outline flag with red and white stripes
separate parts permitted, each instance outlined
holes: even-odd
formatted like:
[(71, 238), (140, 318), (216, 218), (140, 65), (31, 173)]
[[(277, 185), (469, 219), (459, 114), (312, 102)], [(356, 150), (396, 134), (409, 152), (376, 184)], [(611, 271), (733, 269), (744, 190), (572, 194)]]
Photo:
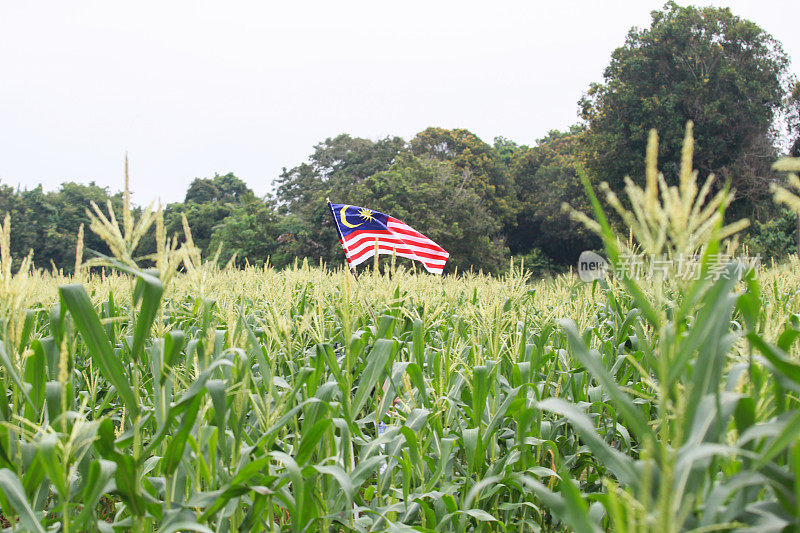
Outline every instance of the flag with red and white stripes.
[(421, 233), (396, 218), (366, 208), (344, 204), (335, 204), (329, 203), (349, 265), (353, 267), (374, 256), (376, 251), (380, 254), (392, 254), (421, 262), (429, 273), (441, 274), (449, 255), (443, 248)]

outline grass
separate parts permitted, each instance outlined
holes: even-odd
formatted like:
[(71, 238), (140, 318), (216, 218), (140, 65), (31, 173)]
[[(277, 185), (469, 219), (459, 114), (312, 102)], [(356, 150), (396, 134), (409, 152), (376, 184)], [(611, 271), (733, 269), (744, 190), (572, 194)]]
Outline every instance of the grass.
[[(25, 267), (11, 274), (7, 222), (0, 238), (0, 378), (6, 394), (0, 402), (0, 504), (6, 529), (81, 531), (339, 531), (645, 531), (796, 530), (800, 524), (800, 372), (796, 342), (800, 335), (797, 261), (763, 270), (758, 277), (715, 261), (738, 226), (721, 226), (725, 191), (702, 221), (691, 214), (698, 192), (688, 166), (681, 186), (672, 191), (649, 176), (645, 190), (631, 192), (632, 218), (642, 239), (625, 244), (608, 224), (598, 202), (590, 224), (600, 233), (612, 262), (629, 247), (699, 255), (705, 273), (715, 269), (730, 276), (689, 281), (613, 279), (584, 284), (573, 275), (531, 282), (519, 266), (500, 279), (473, 273), (435, 278), (387, 262), (381, 270), (364, 271), (357, 286), (348, 272), (299, 263), (287, 270), (222, 268), (201, 260), (189, 237), (182, 247), (158, 230), (162, 214), (148, 212), (137, 222), (126, 209), (121, 224), (96, 208), (92, 231), (114, 243), (115, 257), (90, 259), (89, 265), (106, 267), (70, 278)], [(135, 245), (151, 221), (158, 227), (157, 271), (139, 268)], [(686, 224), (673, 232), (661, 224)]]

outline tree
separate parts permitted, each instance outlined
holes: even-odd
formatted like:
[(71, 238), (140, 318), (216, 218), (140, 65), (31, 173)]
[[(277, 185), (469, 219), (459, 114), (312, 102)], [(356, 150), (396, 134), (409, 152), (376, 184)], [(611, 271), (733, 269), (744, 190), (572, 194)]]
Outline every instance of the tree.
[(281, 220), (274, 207), (274, 202), (268, 198), (263, 201), (259, 200), (246, 203), (236, 207), (214, 230), (211, 241), (210, 248), (215, 251), (220, 249), (220, 263), (227, 263), (235, 254), (238, 264), (243, 264), (245, 259), (252, 265), (263, 265), (268, 258), (272, 258), (272, 264), (276, 266), (283, 266), (289, 263), (293, 258), (288, 258), (281, 254), (280, 237), (282, 233)]
[(474, 266), (497, 272), (506, 251), (501, 231), (505, 223), (512, 222), (516, 195), (502, 159), (496, 155), (492, 147), (467, 130), (446, 130), (439, 128), (428, 128), (406, 144), (400, 137), (389, 137), (376, 141), (340, 135), (317, 145), (308, 162), (283, 172), (278, 182), (277, 197), (284, 214), (289, 215), (293, 229), (288, 232), (283, 247), (290, 246), (302, 256), (338, 264), (344, 259), (332, 219), (325, 205), (326, 196), (337, 202), (365, 206), (402, 218), (437, 241), (451, 253), (451, 265), (467, 268)]
[(519, 154), (529, 149), (529, 147), (525, 145), (520, 145), (514, 141), (501, 136), (499, 136), (494, 138), (493, 149), (496, 156), (507, 169), (511, 167)]
[[(121, 191), (111, 194), (107, 188), (98, 186), (93, 181), (87, 185), (71, 182), (64, 182), (57, 191), (48, 194), (48, 201), (53, 207), (55, 211), (55, 219), (52, 236), (55, 242), (50, 246), (48, 251), (49, 257), (42, 257), (43, 249), (35, 255), (40, 266), (49, 265), (50, 259), (57, 265), (70, 272), (74, 265), (77, 236), (80, 225), (84, 224), (84, 257), (88, 258), (92, 257), (92, 250), (108, 255), (110, 251), (102, 239), (89, 230), (89, 218), (86, 212), (92, 202), (105, 211), (109, 201), (116, 213), (120, 216), (123, 201)], [(42, 263), (42, 259), (46, 259), (46, 263)]]
[(69, 252), (60, 247), (64, 244), (58, 237), (57, 230), (57, 223), (58, 211), (40, 185), (33, 189), (21, 191), (19, 195), (18, 209), (11, 214), (12, 230), (12, 252), (16, 254), (16, 258), (20, 259), (33, 250), (35, 265), (50, 269), (51, 262), (59, 261), (60, 252)]
[(597, 240), (583, 225), (570, 219), (569, 214), (561, 207), (565, 203), (576, 209), (586, 212), (590, 210), (580, 177), (585, 173), (583, 162), (587, 130), (581, 126), (573, 126), (568, 132), (553, 131), (538, 141), (536, 146), (515, 152), (509, 162), (510, 170), (518, 187), (521, 208), (515, 226), (508, 231), (508, 244), (513, 254), (524, 254), (539, 248), (557, 263), (565, 264), (575, 262), (581, 251), (599, 247)]
[(800, 82), (795, 82), (787, 102), (787, 112), (789, 120), (788, 124), (789, 128), (789, 140), (791, 144), (789, 150), (789, 156), (794, 157), (800, 157)]
[(16, 265), (32, 250), (36, 266), (49, 269), (52, 263), (70, 273), (74, 265), (78, 231), (81, 224), (85, 225), (84, 238), (85, 256), (90, 257), (92, 251), (108, 254), (109, 250), (101, 239), (88, 230), (89, 220), (86, 211), (92, 201), (105, 210), (108, 200), (119, 213), (122, 203), (121, 193), (111, 195), (107, 189), (98, 186), (93, 182), (87, 185), (64, 182), (57, 191), (45, 192), (41, 186), (28, 190), (20, 190), (0, 184), (0, 217), (4, 217), (6, 213), (10, 214), (12, 227), (11, 238), (11, 251)]
[(483, 200), (476, 192), (464, 184), (462, 171), (452, 162), (417, 156), (406, 153), (387, 171), (376, 173), (360, 183), (354, 192), (371, 208), (389, 214), (406, 222), (435, 241), (450, 253), (447, 269), (451, 271), (456, 267), (464, 270), (472, 267), (495, 273), (499, 271), (507, 251), (501, 234), (502, 224), (488, 210)]
[(182, 215), (186, 217), (195, 244), (207, 258), (216, 253), (216, 248), (211, 245), (212, 236), (219, 225), (239, 207), (258, 201), (252, 190), (240, 179), (232, 173), (223, 175), (215, 174), (214, 178), (197, 178), (190, 184), (185, 197), (185, 202), (169, 204), (164, 210), (165, 227), (169, 235), (183, 235)]
[(329, 138), (315, 146), (309, 160), (289, 170), (285, 169), (279, 177), (276, 197), (282, 213), (290, 218), (291, 222), (283, 247), (291, 246), (299, 256), (317, 259), (321, 258), (327, 262), (341, 262), (342, 254), (337, 235), (325, 203), (328, 196), (332, 201), (360, 205), (364, 205), (364, 199), (356, 193), (356, 186), (370, 176), (389, 169), (405, 145), (401, 137), (389, 137), (375, 141), (342, 134), (334, 138)]
[(255, 196), (252, 190), (240, 179), (232, 173), (228, 173), (224, 175), (215, 174), (214, 178), (197, 178), (190, 184), (185, 197), (185, 203), (195, 203), (202, 204), (209, 203), (232, 204), (239, 204), (253, 200)]
[(174, 203), (167, 206), (164, 211), (166, 233), (170, 236), (177, 234), (182, 243), (184, 234), (182, 216), (186, 217), (194, 243), (201, 251), (204, 257), (213, 256), (216, 250), (210, 246), (212, 236), (216, 228), (233, 212), (235, 205), (212, 202), (192, 203)]
[(334, 138), (329, 138), (315, 146), (308, 162), (288, 170), (284, 169), (278, 180), (277, 199), (292, 212), (302, 211), (309, 207), (316, 209), (319, 203), (332, 194), (338, 195), (354, 184), (378, 172), (388, 169), (404, 146), (404, 141), (399, 137), (389, 137), (376, 141), (342, 134)]
[(657, 128), (660, 138), (660, 160), (668, 183), (675, 183), (685, 125), (690, 120), (694, 122), (695, 147), (694, 164), (701, 174), (715, 173), (723, 178), (731, 178), (739, 196), (752, 199), (766, 192), (764, 182), (773, 158), (773, 121), (788, 87), (788, 58), (777, 41), (754, 23), (734, 16), (728, 8), (683, 7), (669, 1), (661, 11), (653, 11), (650, 28), (631, 30), (623, 46), (614, 51), (602, 83), (594, 83), (580, 102), (581, 114), (588, 124), (590, 149), (587, 165), (594, 174), (610, 183), (613, 188), (620, 188), (625, 174), (643, 180), (645, 148), (649, 129)]
[(417, 157), (427, 156), (442, 161), (449, 161), (459, 173), (462, 185), (471, 188), (485, 203), (492, 216), (505, 224), (513, 223), (519, 207), (516, 201), (516, 192), (514, 183), (501, 158), (492, 146), (484, 142), (473, 133), (465, 129), (447, 129), (431, 127), (419, 133), (409, 142), (410, 151)]
[(750, 234), (744, 242), (750, 255), (760, 254), (763, 259), (784, 260), (788, 255), (797, 252), (797, 231), (798, 227), (797, 214), (786, 208), (781, 208), (775, 216), (765, 221), (755, 220), (751, 229)]

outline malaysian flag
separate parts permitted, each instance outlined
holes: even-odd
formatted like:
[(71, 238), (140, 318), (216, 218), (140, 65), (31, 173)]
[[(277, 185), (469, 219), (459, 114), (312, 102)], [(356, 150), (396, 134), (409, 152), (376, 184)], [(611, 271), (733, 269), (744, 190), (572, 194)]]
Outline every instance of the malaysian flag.
[(376, 248), (379, 254), (395, 254), (400, 257), (420, 261), (429, 273), (441, 274), (450, 254), (432, 240), (396, 218), (366, 208), (342, 204), (328, 203), (334, 218), (347, 259), (351, 268), (374, 256)]

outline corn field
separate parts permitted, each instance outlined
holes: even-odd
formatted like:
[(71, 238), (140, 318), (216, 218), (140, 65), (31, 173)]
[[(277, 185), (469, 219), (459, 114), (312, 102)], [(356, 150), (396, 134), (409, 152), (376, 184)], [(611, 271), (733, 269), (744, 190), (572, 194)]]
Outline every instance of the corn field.
[[(300, 262), (290, 269), (221, 267), (201, 260), (187, 226), (183, 244), (164, 234), (162, 213), (148, 210), (135, 221), (126, 199), (122, 220), (94, 205), (92, 230), (105, 239), (114, 257), (79, 258), (75, 277), (33, 269), (28, 257), (14, 273), (8, 250), (10, 223), (3, 225), (0, 295), (0, 378), (6, 393), (0, 403), (0, 506), (7, 531), (631, 531), (792, 531), (800, 529), (800, 362), (800, 262), (753, 271), (714, 262), (720, 250), (733, 248), (740, 223), (724, 225), (721, 218), (731, 194), (698, 187), (690, 166), (691, 138), (679, 188), (659, 184), (652, 150), (645, 189), (629, 184), (630, 213), (609, 190), (605, 197), (628, 229), (628, 238), (618, 236), (589, 188), (595, 215), (577, 215), (601, 236), (612, 264), (625, 251), (698, 255), (701, 273), (724, 273), (692, 280), (608, 278), (585, 284), (572, 275), (532, 282), (519, 265), (500, 278), (467, 272), (435, 278), (389, 261), (362, 273), (358, 285), (345, 269), (331, 270)], [(139, 241), (154, 223), (159, 247), (148, 270), (134, 254)], [(787, 204), (798, 197), (780, 189)]]

